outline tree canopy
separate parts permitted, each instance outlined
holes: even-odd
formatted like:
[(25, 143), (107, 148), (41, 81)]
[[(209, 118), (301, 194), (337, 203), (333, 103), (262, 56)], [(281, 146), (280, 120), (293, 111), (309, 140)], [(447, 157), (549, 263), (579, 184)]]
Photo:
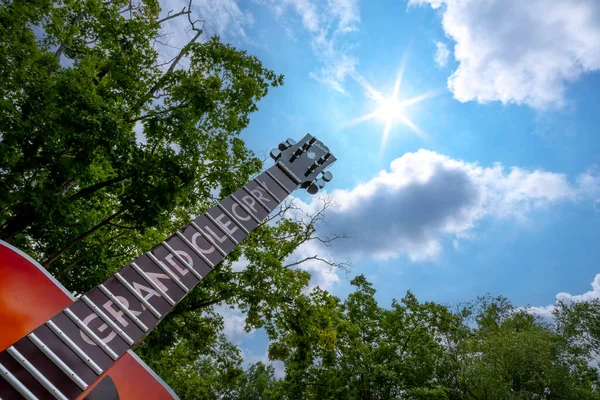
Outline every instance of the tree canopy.
[[(455, 307), (428, 302), (420, 302), (410, 291), (399, 301), (394, 300), (389, 308), (378, 306), (372, 285), (361, 275), (352, 280), (355, 290), (343, 303), (330, 295), (313, 297), (313, 311), (326, 303), (329, 324), (326, 328), (333, 341), (327, 343), (316, 339), (314, 331), (323, 331), (322, 319), (305, 316), (304, 309), (289, 322), (302, 320), (302, 325), (291, 329), (282, 350), (270, 353), (271, 357), (285, 362), (285, 378), (277, 379), (264, 364), (255, 364), (245, 371), (234, 387), (240, 398), (291, 399), (368, 399), (445, 400), (598, 399), (600, 395), (600, 376), (598, 368), (599, 342), (600, 300), (557, 304), (550, 322), (535, 317), (530, 309), (515, 307), (504, 297), (481, 296), (472, 302)], [(280, 348), (281, 342), (271, 343), (271, 350)]]

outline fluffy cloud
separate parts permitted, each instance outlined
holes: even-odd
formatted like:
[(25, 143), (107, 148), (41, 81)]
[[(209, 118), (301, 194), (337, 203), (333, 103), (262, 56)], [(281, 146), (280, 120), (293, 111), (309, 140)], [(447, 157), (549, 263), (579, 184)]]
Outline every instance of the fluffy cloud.
[[(563, 174), (535, 170), (530, 171), (514, 167), (508, 169), (499, 164), (487, 167), (450, 158), (432, 151), (420, 150), (395, 159), (391, 164), (389, 171), (382, 171), (374, 178), (349, 190), (336, 190), (331, 195), (339, 208), (329, 210), (326, 229), (332, 232), (346, 233), (350, 238), (334, 243), (333, 250), (335, 254), (367, 254), (384, 259), (406, 255), (413, 261), (422, 261), (434, 258), (442, 251), (442, 238), (457, 240), (468, 238), (479, 222), (486, 217), (500, 218), (525, 219), (532, 213), (561, 202), (573, 202), (588, 198), (590, 194), (597, 193), (598, 179), (591, 173), (582, 174), (572, 182)], [(318, 201), (303, 206), (310, 211), (319, 206)]]
[[(252, 26), (254, 22), (252, 14), (239, 8), (236, 0), (221, 0), (217, 1), (205, 0), (195, 0), (191, 2), (192, 12), (191, 18), (195, 23), (195, 27), (204, 31), (204, 37), (215, 35), (219, 35), (226, 41), (241, 41), (250, 42), (245, 29)], [(169, 67), (169, 63), (196, 34), (190, 27), (186, 14), (166, 21), (162, 25), (162, 35), (153, 45), (158, 52), (160, 62), (166, 64), (161, 67), (166, 71)], [(161, 18), (176, 14), (189, 7), (189, 0), (160, 0)], [(185, 56), (179, 63), (178, 67), (186, 68), (189, 64)], [(196, 41), (201, 42), (205, 38), (201, 38)]]
[(217, 1), (209, 0), (194, 0), (192, 8), (198, 17), (202, 20), (206, 21), (205, 28), (209, 34), (217, 34), (222, 37), (231, 38), (235, 37), (247, 39), (245, 28), (253, 25), (254, 21), (252, 14), (241, 10), (235, 0), (221, 0)]
[(454, 56), (459, 65), (448, 80), (448, 87), (461, 102), (476, 100), (480, 102), (499, 101), (506, 103), (527, 104), (539, 109), (563, 105), (566, 84), (579, 78), (583, 73), (600, 69), (600, 3), (596, 0), (566, 0), (550, 2), (541, 0), (409, 0), (410, 5), (428, 4), (432, 7), (441, 9), (443, 27), (446, 35), (456, 42)]
[(437, 48), (435, 56), (435, 61), (438, 66), (443, 67), (447, 65), (448, 60), (450, 53), (450, 52), (446, 44), (442, 42), (436, 42), (436, 48)]
[[(557, 294), (556, 299), (557, 303), (560, 301), (567, 303), (585, 301), (589, 301), (595, 299), (600, 299), (600, 274), (597, 274), (591, 284), (592, 290), (579, 295), (574, 295), (563, 292)], [(557, 305), (551, 304), (552, 305), (543, 306), (529, 307), (528, 311), (544, 320), (548, 322), (552, 322), (552, 313)]]
[(346, 40), (346, 36), (350, 33), (357, 30), (357, 25), (360, 21), (360, 15), (358, 5), (358, 0), (330, 0), (326, 1), (306, 0), (258, 0), (259, 2), (268, 6), (283, 25), (290, 25), (288, 19), (290, 14), (300, 18), (303, 28), (310, 36), (311, 46), (315, 54), (321, 61), (323, 65), (317, 70), (310, 73), (310, 77), (328, 86), (341, 93), (346, 94), (343, 84), (347, 76), (352, 76), (359, 61), (351, 53), (352, 44)]
[(223, 317), (224, 328), (223, 332), (228, 341), (234, 344), (239, 345), (244, 340), (252, 336), (257, 331), (253, 330), (249, 332), (245, 332), (245, 316), (240, 309), (227, 306), (215, 306), (215, 311)]
[[(311, 241), (313, 242), (307, 242), (298, 247), (294, 253), (284, 263), (291, 264), (302, 260), (306, 260), (296, 266), (298, 268), (311, 273), (310, 289), (317, 287), (327, 290), (331, 290), (340, 280), (337, 269), (333, 268), (328, 263), (321, 261), (324, 260), (342, 261), (332, 253), (331, 249), (323, 245), (319, 242)], [(321, 260), (311, 258), (318, 256)]]

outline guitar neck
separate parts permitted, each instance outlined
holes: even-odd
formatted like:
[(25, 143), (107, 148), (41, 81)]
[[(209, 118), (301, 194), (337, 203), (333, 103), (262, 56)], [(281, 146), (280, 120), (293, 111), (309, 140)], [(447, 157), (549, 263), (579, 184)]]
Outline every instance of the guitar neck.
[(130, 263), (104, 282), (81, 297), (71, 305), (0, 353), (0, 399), (76, 399), (126, 352), (138, 343), (209, 273), (300, 184), (300, 180), (282, 164), (278, 163), (156, 246)]

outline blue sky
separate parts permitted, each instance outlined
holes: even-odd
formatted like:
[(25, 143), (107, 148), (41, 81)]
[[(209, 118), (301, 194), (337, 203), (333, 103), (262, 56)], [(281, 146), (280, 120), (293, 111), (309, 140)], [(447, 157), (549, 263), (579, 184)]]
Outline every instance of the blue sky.
[[(350, 291), (349, 278), (363, 272), (374, 284), (380, 301), (387, 305), (410, 289), (422, 300), (455, 303), (486, 293), (506, 296), (516, 304), (549, 307), (558, 296), (600, 296), (599, 258), (600, 220), (600, 142), (597, 137), (600, 103), (600, 4), (595, 0), (566, 0), (549, 8), (545, 0), (414, 0), (376, 1), (342, 0), (243, 0), (197, 1), (195, 10), (206, 22), (206, 31), (256, 55), (265, 66), (285, 75), (285, 86), (273, 90), (261, 103), (243, 137), (255, 152), (267, 152), (287, 137), (298, 138), (308, 131), (327, 144), (338, 158), (327, 191), (340, 206), (329, 214), (329, 223), (321, 232), (347, 232), (354, 237), (328, 251), (331, 257), (349, 257), (354, 265), (349, 277), (329, 274), (324, 265), (307, 266), (319, 283), (343, 298)], [(381, 145), (386, 122), (378, 117), (352, 124), (357, 118), (377, 111), (391, 96), (402, 65), (403, 71), (398, 100), (403, 101), (425, 94), (432, 96), (403, 108), (396, 107), (387, 142)], [(242, 317), (226, 322), (230, 337), (245, 347), (249, 358), (263, 359), (267, 339), (259, 333), (247, 335), (241, 331)], [(306, 195), (298, 196), (309, 210), (316, 203)], [(402, 118), (410, 120), (417, 130), (402, 122)], [(305, 254), (325, 249), (300, 249)], [(181, 8), (177, 2), (163, 8)]]

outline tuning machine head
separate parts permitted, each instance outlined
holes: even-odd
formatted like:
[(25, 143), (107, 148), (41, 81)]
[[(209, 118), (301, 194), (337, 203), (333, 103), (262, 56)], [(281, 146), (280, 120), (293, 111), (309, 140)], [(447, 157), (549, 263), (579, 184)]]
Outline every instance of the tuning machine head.
[(314, 194), (324, 187), (326, 182), (329, 182), (332, 178), (332, 174), (323, 172), (337, 160), (331, 153), (328, 147), (311, 135), (309, 133), (297, 143), (293, 139), (289, 139), (279, 144), (277, 149), (273, 149), (270, 154), (273, 159), (292, 176), (299, 183), (301, 187), (306, 189), (310, 194)]
[(278, 149), (281, 151), (283, 151), (296, 144), (296, 141), (291, 138), (287, 138), (285, 142), (283, 142), (278, 145)]

